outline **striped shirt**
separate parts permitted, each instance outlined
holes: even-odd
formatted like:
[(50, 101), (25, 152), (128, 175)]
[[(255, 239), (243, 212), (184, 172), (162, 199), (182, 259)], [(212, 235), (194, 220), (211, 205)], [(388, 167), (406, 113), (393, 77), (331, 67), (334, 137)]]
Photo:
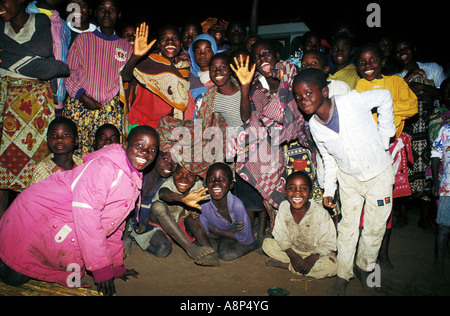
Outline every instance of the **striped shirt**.
[(240, 108), (241, 94), (241, 90), (232, 95), (224, 95), (218, 92), (214, 100), (214, 109), (213, 111), (221, 114), (229, 127), (240, 127), (243, 123), (241, 117)]
[(119, 93), (119, 79), (121, 67), (125, 65), (133, 51), (131, 44), (125, 40), (121, 39), (117, 34), (110, 36), (106, 36), (97, 29), (93, 32), (82, 33), (77, 36), (70, 49), (67, 62), (70, 68), (71, 73), (70, 77), (66, 79), (66, 88), (69, 95), (74, 98), (79, 99), (83, 93), (85, 93), (103, 105), (107, 104), (110, 101)]

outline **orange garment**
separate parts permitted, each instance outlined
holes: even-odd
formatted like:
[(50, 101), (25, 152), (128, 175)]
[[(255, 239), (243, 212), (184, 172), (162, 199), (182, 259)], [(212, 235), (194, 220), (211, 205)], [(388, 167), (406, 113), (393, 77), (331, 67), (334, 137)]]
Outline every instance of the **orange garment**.
[[(129, 123), (133, 125), (147, 125), (157, 129), (161, 117), (168, 115), (172, 116), (174, 108), (164, 101), (154, 93), (139, 85), (137, 89), (136, 97), (129, 112), (128, 117)], [(189, 93), (189, 103), (184, 113), (184, 120), (192, 120), (195, 109), (195, 103), (191, 95)]]

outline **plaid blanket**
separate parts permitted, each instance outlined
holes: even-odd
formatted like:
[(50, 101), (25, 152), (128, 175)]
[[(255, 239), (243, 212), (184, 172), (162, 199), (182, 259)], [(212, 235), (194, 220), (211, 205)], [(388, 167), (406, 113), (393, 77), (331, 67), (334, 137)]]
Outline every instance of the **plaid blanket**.
[(268, 203), (276, 208), (284, 200), (286, 172), (285, 163), (283, 157), (283, 144), (293, 140), (298, 140), (300, 145), (306, 148), (310, 147), (305, 126), (305, 121), (296, 104), (291, 89), (292, 82), (297, 72), (294, 64), (282, 61), (276, 64), (274, 76), (281, 81), (277, 94), (273, 94), (265, 88), (252, 90), (251, 97), (252, 114), (248, 122), (244, 124), (238, 135), (238, 139), (245, 140), (245, 146), (240, 146), (236, 163), (236, 170), (239, 175), (257, 189)]

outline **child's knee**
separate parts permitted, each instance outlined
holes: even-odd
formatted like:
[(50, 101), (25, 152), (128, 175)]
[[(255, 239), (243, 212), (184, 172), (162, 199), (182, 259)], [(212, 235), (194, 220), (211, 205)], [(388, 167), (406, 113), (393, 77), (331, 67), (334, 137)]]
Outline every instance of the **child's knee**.
[(168, 243), (162, 243), (159, 245), (158, 246), (155, 252), (155, 256), (160, 258), (164, 258), (168, 256), (171, 253), (172, 249), (172, 245), (169, 241)]
[(157, 201), (152, 204), (150, 212), (155, 216), (157, 217), (159, 216), (166, 215), (168, 211), (168, 207), (165, 203), (160, 201)]
[(12, 286), (19, 286), (29, 281), (31, 279), (30, 278), (22, 274), (17, 272), (9, 267), (0, 260), (0, 279), (6, 284)]

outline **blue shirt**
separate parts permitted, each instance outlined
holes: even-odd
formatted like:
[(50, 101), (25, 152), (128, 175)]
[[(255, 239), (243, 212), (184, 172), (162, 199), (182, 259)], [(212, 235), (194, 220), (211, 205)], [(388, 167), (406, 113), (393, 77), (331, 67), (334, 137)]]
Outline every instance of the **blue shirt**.
[(207, 234), (209, 234), (209, 224), (222, 230), (227, 230), (232, 229), (236, 222), (244, 222), (244, 229), (240, 232), (235, 232), (235, 237), (238, 242), (245, 245), (251, 245), (254, 241), (251, 224), (244, 205), (241, 200), (229, 192), (227, 193), (227, 204), (229, 213), (232, 220), (231, 222), (218, 213), (217, 207), (213, 204), (212, 200), (202, 205), (200, 217), (200, 220), (205, 229)]

